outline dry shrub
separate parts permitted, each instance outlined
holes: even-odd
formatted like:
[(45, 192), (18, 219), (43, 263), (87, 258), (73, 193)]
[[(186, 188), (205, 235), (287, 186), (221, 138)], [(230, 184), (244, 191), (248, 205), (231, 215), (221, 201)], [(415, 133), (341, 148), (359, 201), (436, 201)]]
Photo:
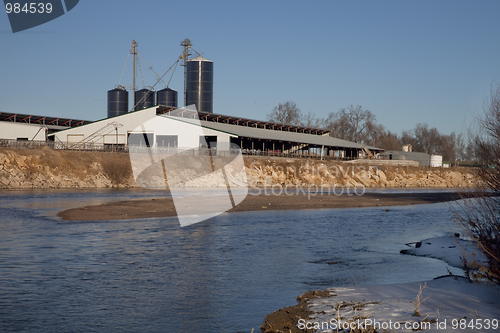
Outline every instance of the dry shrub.
[(59, 169), (65, 174), (69, 174), (77, 177), (83, 180), (87, 175), (89, 167), (93, 158), (92, 159), (93, 152), (83, 152), (63, 151), (65, 152), (60, 152), (61, 158)]
[(484, 163), (484, 167), (478, 169), (480, 180), (479, 186), (482, 190), (469, 193), (462, 207), (462, 211), (457, 213), (457, 221), (468, 236), (476, 242), (486, 257), (487, 261), (487, 266), (476, 263), (470, 263), (469, 277), (477, 279), (486, 279), (496, 283), (500, 283), (500, 197), (500, 143), (500, 84), (496, 90), (492, 89), (491, 98), (486, 104), (483, 118), (478, 120), (478, 126), (481, 130), (471, 137), (479, 160)]
[(487, 259), (487, 265), (477, 261), (466, 262), (467, 273), (470, 278), (474, 280), (488, 280), (496, 283), (500, 283), (500, 199), (497, 197), (491, 197), (487, 192), (472, 192), (461, 206), (462, 210), (456, 216), (462, 230), (473, 240), (474, 240)]
[(39, 152), (39, 160), (41, 165), (46, 166), (53, 170), (60, 167), (61, 165), (62, 158), (61, 157), (61, 151), (57, 151), (51, 148), (47, 147), (43, 147)]
[(101, 163), (104, 172), (115, 186), (122, 184), (127, 183), (132, 175), (132, 171), (130, 161), (127, 154), (113, 153), (108, 153), (102, 158)]

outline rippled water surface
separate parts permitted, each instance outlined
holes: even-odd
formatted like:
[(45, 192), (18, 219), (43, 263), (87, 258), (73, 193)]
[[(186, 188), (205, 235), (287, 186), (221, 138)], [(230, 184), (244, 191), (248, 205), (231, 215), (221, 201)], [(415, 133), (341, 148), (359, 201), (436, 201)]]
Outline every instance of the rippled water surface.
[(306, 291), (338, 286), (401, 283), (427, 280), (447, 273), (447, 268), (458, 275), (462, 272), (438, 260), (400, 255), (406, 243), (455, 231), (451, 218), (450, 204), (391, 207), (386, 211), (382, 207), (332, 210), (247, 212), (226, 214), (182, 229), (175, 218), (154, 218), (117, 221), (79, 222), (60, 221), (54, 214), (62, 208), (108, 201), (159, 196), (165, 193), (150, 191), (68, 191), (0, 192), (0, 332), (250, 332), (253, 327), (257, 333), (266, 314), (295, 303), (295, 297)]

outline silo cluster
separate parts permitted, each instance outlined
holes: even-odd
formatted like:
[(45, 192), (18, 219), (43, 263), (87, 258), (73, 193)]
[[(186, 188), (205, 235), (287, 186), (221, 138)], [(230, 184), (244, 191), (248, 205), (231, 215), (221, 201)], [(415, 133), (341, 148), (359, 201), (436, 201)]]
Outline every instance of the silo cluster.
[[(200, 55), (188, 61), (190, 42), (187, 38), (184, 44), (180, 44), (185, 46), (185, 100), (185, 106), (195, 105), (198, 111), (213, 113), (213, 62), (200, 56)], [(178, 92), (167, 87), (156, 92), (152, 89), (143, 88), (134, 92), (132, 98), (132, 106), (133, 111), (149, 108), (157, 105), (170, 108), (176, 108), (178, 105)], [(116, 88), (108, 91), (108, 118), (120, 115), (125, 114), (129, 111), (129, 92), (121, 85)], [(134, 87), (135, 85), (135, 75), (134, 77)]]

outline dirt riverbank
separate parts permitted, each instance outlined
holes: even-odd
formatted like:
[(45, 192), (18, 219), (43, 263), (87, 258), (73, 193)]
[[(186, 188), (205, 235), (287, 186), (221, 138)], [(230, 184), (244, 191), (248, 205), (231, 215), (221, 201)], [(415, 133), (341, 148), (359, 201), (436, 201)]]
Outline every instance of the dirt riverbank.
[(275, 333), (279, 332), (300, 333), (313, 333), (317, 331), (316, 329), (300, 329), (296, 326), (300, 319), (307, 319), (312, 313), (309, 308), (308, 302), (313, 299), (316, 298), (330, 297), (332, 293), (327, 290), (321, 290), (319, 291), (310, 291), (301, 295), (296, 298), (298, 304), (293, 306), (282, 308), (266, 316), (263, 323), (260, 328), (262, 333)]

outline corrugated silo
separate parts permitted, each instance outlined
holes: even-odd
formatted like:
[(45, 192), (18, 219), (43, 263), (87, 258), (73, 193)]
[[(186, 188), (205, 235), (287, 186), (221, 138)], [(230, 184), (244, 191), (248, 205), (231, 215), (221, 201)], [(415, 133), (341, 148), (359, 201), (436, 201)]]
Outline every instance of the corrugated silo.
[(202, 57), (200, 56), (192, 59), (187, 62), (186, 77), (186, 106), (193, 104), (195, 104), (198, 111), (202, 111), (212, 113), (213, 111), (213, 62)]
[(443, 165), (443, 157), (440, 155), (430, 155), (430, 166), (433, 167), (442, 167)]
[(178, 103), (178, 95), (177, 91), (174, 90), (169, 88), (166, 88), (161, 90), (157, 91), (157, 104), (161, 106), (172, 107), (176, 108)]
[(135, 92), (135, 96), (134, 105), (135, 105), (134, 110), (138, 110), (151, 107), (155, 105), (155, 99), (156, 95), (155, 92), (145, 88)]
[(121, 87), (119, 87), (108, 91), (107, 103), (108, 101), (107, 114), (108, 118), (124, 114), (128, 112), (128, 108), (129, 96), (128, 91)]

